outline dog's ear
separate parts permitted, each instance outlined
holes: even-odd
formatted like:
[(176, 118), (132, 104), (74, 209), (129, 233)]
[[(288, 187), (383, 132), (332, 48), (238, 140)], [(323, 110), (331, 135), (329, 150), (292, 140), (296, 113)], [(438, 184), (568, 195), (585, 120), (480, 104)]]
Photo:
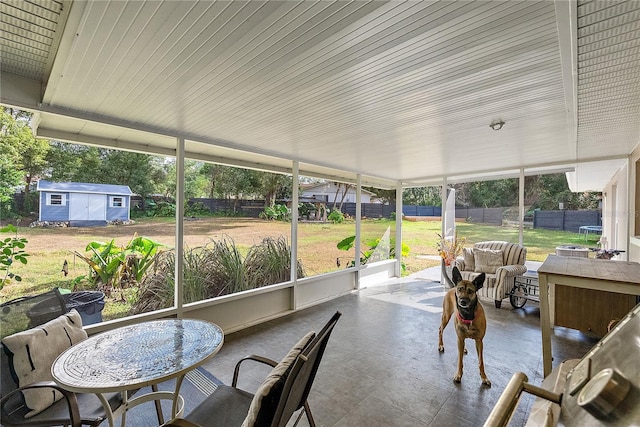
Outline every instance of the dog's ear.
[(482, 273), (476, 277), (472, 282), (475, 286), (476, 287), (476, 291), (483, 287), (483, 286), (485, 279), (485, 273)]
[(452, 279), (455, 284), (457, 284), (461, 281), (463, 280), (463, 279), (460, 272), (456, 266), (454, 266), (452, 270)]

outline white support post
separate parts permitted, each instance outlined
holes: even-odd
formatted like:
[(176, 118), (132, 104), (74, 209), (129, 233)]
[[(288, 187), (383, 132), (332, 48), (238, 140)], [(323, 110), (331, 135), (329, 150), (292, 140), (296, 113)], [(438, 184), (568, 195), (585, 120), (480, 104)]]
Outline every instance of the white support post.
[(442, 181), (441, 196), (441, 234), (444, 238), (445, 236), (445, 231), (446, 233), (445, 224), (445, 213), (446, 209), (447, 191), (447, 180), (446, 176), (444, 176)]
[(360, 276), (359, 272), (361, 267), (360, 263), (361, 243), (361, 207), (361, 176), (362, 175), (358, 174), (356, 180), (356, 226), (354, 247), (355, 249), (355, 260), (356, 280), (355, 284), (357, 289), (360, 290)]
[(396, 277), (401, 277), (402, 273), (402, 218), (403, 192), (402, 183), (398, 181), (396, 188), (396, 236), (395, 255), (396, 257), (395, 274)]
[(297, 265), (298, 241), (298, 218), (299, 190), (299, 161), (293, 161), (292, 168), (292, 204), (291, 208), (292, 212), (291, 231), (291, 257), (290, 261), (291, 269), (290, 280), (294, 282), (293, 291), (291, 298), (291, 309), (295, 310), (297, 307)]
[(184, 259), (184, 181), (185, 143), (184, 138), (177, 138), (176, 161), (176, 206), (175, 213), (176, 217), (175, 244), (174, 299), (174, 304), (177, 310), (177, 317), (181, 319), (183, 315), (184, 293), (184, 283), (183, 279)]
[(520, 168), (519, 185), (519, 244), (523, 246), (524, 214), (525, 214), (524, 209), (524, 201), (525, 185), (525, 181), (524, 168)]
[(455, 191), (452, 189), (448, 189), (447, 178), (443, 176), (442, 197), (442, 237), (454, 237), (456, 225), (455, 222)]

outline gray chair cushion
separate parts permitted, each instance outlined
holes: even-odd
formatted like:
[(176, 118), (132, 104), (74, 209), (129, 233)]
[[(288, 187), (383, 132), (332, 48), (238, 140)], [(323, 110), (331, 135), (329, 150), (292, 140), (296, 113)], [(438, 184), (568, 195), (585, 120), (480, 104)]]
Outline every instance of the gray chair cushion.
[(190, 421), (201, 426), (214, 427), (224, 427), (239, 426), (243, 423), (252, 401), (253, 395), (240, 389), (224, 385), (219, 385), (214, 392), (208, 399), (189, 413), (188, 417)]

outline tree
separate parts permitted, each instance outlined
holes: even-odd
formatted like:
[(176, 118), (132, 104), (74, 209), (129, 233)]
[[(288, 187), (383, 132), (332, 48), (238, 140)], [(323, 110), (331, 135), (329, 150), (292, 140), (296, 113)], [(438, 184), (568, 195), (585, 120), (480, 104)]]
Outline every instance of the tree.
[(240, 168), (216, 164), (204, 164), (201, 170), (201, 174), (207, 178), (209, 189), (209, 197), (213, 198), (217, 197), (227, 199), (237, 199), (243, 197), (248, 198), (258, 193), (258, 185), (256, 182), (256, 178), (251, 170)]
[(511, 206), (518, 205), (518, 179), (502, 179), (501, 180), (479, 181), (451, 185), (456, 191), (456, 204), (460, 206), (469, 207), (483, 207), (487, 208)]
[(19, 161), (18, 153), (15, 147), (12, 143), (15, 133), (17, 125), (14, 119), (4, 107), (0, 111), (0, 151), (2, 154), (0, 157), (0, 217), (5, 217), (9, 216), (12, 210), (13, 195), (17, 186), (21, 185), (22, 177), (16, 165)]
[(48, 141), (35, 138), (29, 126), (29, 115), (21, 111), (2, 107), (0, 122), (1, 127), (0, 138), (0, 147), (4, 155), (1, 163), (0, 179), (3, 184), (0, 197), (4, 206), (8, 201), (7, 197), (12, 197), (15, 187), (22, 184), (25, 196), (23, 211), (28, 213), (31, 209), (30, 189), (32, 181), (43, 173), (47, 165), (46, 156), (49, 149)]
[(394, 189), (389, 190), (372, 187), (364, 187), (362, 188), (375, 194), (380, 201), (385, 204), (394, 205), (396, 200), (396, 190)]
[(34, 204), (30, 197), (31, 191), (31, 185), (34, 179), (40, 177), (45, 170), (47, 165), (46, 158), (50, 146), (48, 141), (41, 139), (36, 139), (28, 126), (22, 126), (20, 132), (20, 141), (17, 147), (21, 160), (19, 166), (24, 178), (24, 191), (25, 197), (24, 202), (25, 204), (23, 208), (25, 212), (30, 212)]
[(60, 141), (50, 141), (50, 149), (47, 158), (49, 179), (58, 182), (98, 182), (103, 178), (99, 176), (102, 162), (104, 158), (102, 150), (98, 148), (84, 145), (59, 142)]
[[(184, 195), (186, 200), (193, 198), (198, 198), (207, 196), (207, 189), (208, 185), (207, 178), (200, 172), (204, 166), (202, 162), (190, 160), (186, 160), (184, 167)], [(165, 168), (166, 180), (166, 184), (161, 192), (166, 195), (175, 197), (176, 191), (176, 180), (177, 176), (176, 171), (175, 159), (166, 164)]]
[(254, 172), (260, 193), (264, 198), (265, 202), (265, 206), (273, 206), (277, 199), (283, 199), (291, 197), (293, 185), (291, 176), (266, 172), (254, 171)]
[(336, 187), (336, 192), (333, 205), (333, 210), (336, 210), (338, 196), (342, 197), (341, 198), (339, 206), (338, 205), (337, 210), (342, 211), (342, 207), (345, 199), (348, 193), (350, 188), (352, 188), (351, 184), (337, 182), (333, 182)]
[(403, 203), (412, 205), (429, 206), (441, 206), (441, 186), (430, 186), (428, 187), (422, 187), (408, 188), (403, 191)]
[(96, 178), (103, 183), (123, 185), (128, 185), (133, 192), (145, 198), (151, 194), (158, 192), (160, 184), (164, 182), (166, 178), (166, 174), (162, 166), (160, 158), (145, 154), (114, 150), (103, 150), (104, 159), (99, 170), (99, 174)]

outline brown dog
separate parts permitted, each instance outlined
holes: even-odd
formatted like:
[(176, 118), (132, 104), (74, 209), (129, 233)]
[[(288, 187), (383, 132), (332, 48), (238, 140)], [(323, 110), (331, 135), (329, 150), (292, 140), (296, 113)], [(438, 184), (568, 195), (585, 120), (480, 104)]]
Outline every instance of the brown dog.
[(458, 361), (457, 372), (453, 379), (455, 383), (460, 383), (463, 373), (463, 356), (466, 352), (465, 343), (466, 338), (474, 339), (479, 362), (479, 372), (484, 385), (491, 386), (491, 382), (487, 377), (484, 370), (483, 353), (483, 340), (486, 330), (486, 318), (483, 308), (478, 299), (476, 293), (483, 285), (486, 275), (482, 273), (472, 281), (463, 280), (459, 270), (454, 266), (452, 276), (453, 282), (456, 283), (456, 287), (448, 291), (443, 300), (443, 311), (441, 323), (439, 330), (439, 351), (444, 353), (443, 332), (453, 314), (458, 346)]

